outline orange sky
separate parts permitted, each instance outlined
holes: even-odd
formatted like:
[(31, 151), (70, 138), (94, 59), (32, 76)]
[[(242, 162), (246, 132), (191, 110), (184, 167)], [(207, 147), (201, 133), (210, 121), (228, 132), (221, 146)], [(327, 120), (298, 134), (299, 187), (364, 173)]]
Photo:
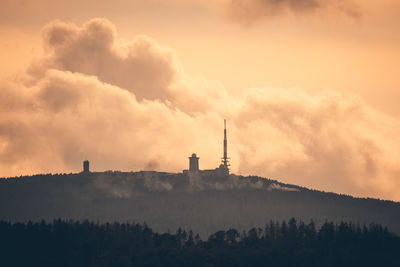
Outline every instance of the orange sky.
[[(220, 151), (220, 119), (227, 117), (231, 125), (230, 148), (233, 171), (245, 174), (256, 174), (327, 191), (400, 200), (396, 187), (400, 186), (399, 141), (400, 90), (400, 3), (395, 0), (352, 1), (340, 0), (325, 1), (309, 0), (307, 6), (293, 6), (289, 0), (282, 0), (278, 6), (261, 0), (252, 0), (238, 6), (235, 0), (214, 0), (84, 1), (14, 1), (4, 0), (0, 12), (0, 76), (1, 82), (0, 175), (5, 176), (42, 172), (79, 171), (81, 159), (87, 157), (97, 163), (98, 169), (140, 169), (150, 167), (178, 171), (186, 166), (186, 157), (195, 151), (200, 154), (202, 167), (211, 168), (217, 164)], [(97, 27), (106, 34), (113, 33), (109, 44), (105, 35), (94, 40), (98, 53), (84, 47)], [(91, 89), (96, 107), (77, 90), (83, 86)], [(56, 38), (66, 29), (70, 29), (63, 36), (71, 41), (53, 44), (51, 38)], [(144, 154), (140, 157), (132, 156), (130, 151), (120, 151), (126, 147)], [(94, 18), (106, 18), (106, 23), (97, 21), (87, 24)], [(100, 142), (94, 146), (86, 144), (93, 140)], [(74, 128), (76, 133), (67, 131), (62, 128)], [(138, 136), (132, 141), (133, 128)], [(73, 111), (58, 106), (75, 107)], [(59, 19), (59, 24), (47, 23)]]

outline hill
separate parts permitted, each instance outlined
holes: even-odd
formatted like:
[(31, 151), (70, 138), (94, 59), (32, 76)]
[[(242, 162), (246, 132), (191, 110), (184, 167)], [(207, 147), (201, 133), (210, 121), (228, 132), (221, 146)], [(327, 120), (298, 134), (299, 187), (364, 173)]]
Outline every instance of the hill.
[(0, 179), (0, 220), (15, 222), (36, 221), (45, 220), (50, 221), (56, 218), (105, 222), (145, 222), (157, 232), (174, 231), (178, 228), (190, 229), (204, 237), (222, 229), (236, 228), (240, 231), (256, 227), (262, 227), (271, 220), (276, 221), (288, 220), (293, 217), (306, 222), (313, 220), (318, 227), (326, 221), (339, 222), (343, 221), (362, 224), (379, 223), (396, 233), (400, 233), (400, 203), (374, 199), (356, 198), (349, 196), (312, 190), (264, 178), (251, 176), (247, 177), (232, 175), (208, 175), (200, 176), (147, 171), (137, 172), (110, 172), (45, 175)]

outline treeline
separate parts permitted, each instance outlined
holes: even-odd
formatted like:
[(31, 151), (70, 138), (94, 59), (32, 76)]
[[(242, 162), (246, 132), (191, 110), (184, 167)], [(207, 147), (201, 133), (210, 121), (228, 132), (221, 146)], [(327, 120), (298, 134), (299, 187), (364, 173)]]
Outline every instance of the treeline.
[(270, 222), (263, 229), (255, 228), (240, 233), (234, 229), (214, 233), (206, 240), (201, 240), (198, 234), (180, 229), (175, 233), (155, 233), (145, 224), (124, 223), (100, 224), (86, 221), (80, 222), (56, 220), (51, 223), (42, 222), (38, 223), (18, 223), (0, 222), (0, 250), (2, 266), (400, 266), (400, 238), (380, 225), (362, 226), (343, 222), (339, 224), (327, 222), (317, 230), (313, 222), (306, 224), (292, 219), (287, 222)]

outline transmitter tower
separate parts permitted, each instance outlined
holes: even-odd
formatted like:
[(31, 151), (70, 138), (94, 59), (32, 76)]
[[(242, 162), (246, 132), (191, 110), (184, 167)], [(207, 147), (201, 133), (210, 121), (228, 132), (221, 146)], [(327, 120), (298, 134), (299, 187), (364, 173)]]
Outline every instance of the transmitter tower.
[(229, 160), (230, 159), (227, 155), (227, 132), (226, 125), (226, 121), (224, 118), (224, 132), (223, 149), (223, 157), (221, 158), (221, 162), (225, 169), (228, 170), (229, 170), (229, 165), (230, 167)]

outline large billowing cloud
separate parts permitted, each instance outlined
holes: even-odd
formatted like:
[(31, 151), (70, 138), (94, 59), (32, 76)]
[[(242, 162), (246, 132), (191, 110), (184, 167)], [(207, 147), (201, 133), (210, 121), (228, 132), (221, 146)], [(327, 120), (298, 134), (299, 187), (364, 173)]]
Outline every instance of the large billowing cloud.
[(136, 38), (133, 42), (124, 44), (117, 44), (115, 27), (106, 20), (98, 19), (85, 24), (82, 28), (57, 21), (49, 24), (43, 29), (44, 44), (51, 54), (50, 58), (41, 63), (45, 66), (40, 66), (39, 70), (44, 71), (51, 68), (97, 76), (101, 81), (118, 86), (133, 92), (139, 100), (145, 98), (151, 100), (168, 98), (171, 93), (168, 86), (178, 78), (180, 71), (172, 51), (161, 46), (144, 36)]
[(184, 74), (181, 66), (172, 50), (153, 41), (149, 36), (138, 36), (132, 42), (121, 43), (116, 37), (116, 29), (107, 19), (95, 19), (85, 24), (80, 28), (75, 25), (56, 21), (48, 24), (43, 30), (44, 45), (49, 54), (47, 58), (42, 59), (35, 63), (29, 71), (34, 82), (41, 78), (48, 69), (54, 69), (95, 76), (101, 81), (111, 84), (132, 92), (139, 101), (145, 100), (158, 100), (164, 103), (169, 103), (188, 112), (194, 112), (209, 108), (209, 104), (216, 106), (218, 101), (222, 107), (224, 103), (218, 99), (227, 98), (225, 90), (217, 83), (189, 77)]
[(245, 1), (227, 0), (209, 0), (208, 2), (222, 10), (227, 16), (235, 21), (248, 25), (261, 20), (284, 14), (304, 15), (308, 15), (316, 13), (323, 13), (330, 12), (341, 13), (353, 17), (359, 17), (359, 11), (355, 4), (352, 0), (249, 0)]
[(315, 188), (352, 194), (400, 200), (398, 191), (400, 170), (398, 163), (400, 151), (400, 122), (374, 109), (356, 95), (325, 90), (313, 94), (301, 89), (250, 88), (237, 97), (231, 96), (219, 82), (188, 76), (185, 72), (171, 49), (158, 44), (149, 37), (140, 36), (128, 43), (120, 41), (112, 23), (105, 19), (93, 19), (81, 27), (59, 21), (48, 24), (43, 31), (46, 56), (33, 63), (23, 80), (0, 82), (0, 176), (7, 176), (43, 172), (67, 172), (80, 170), (82, 160), (89, 159), (96, 170), (117, 169), (124, 170), (155, 169), (167, 171), (179, 171), (187, 166), (187, 157), (193, 152), (199, 153), (201, 169), (217, 167), (222, 150), (222, 119), (228, 118), (229, 152), (232, 159), (232, 171), (244, 174), (254, 174)]

